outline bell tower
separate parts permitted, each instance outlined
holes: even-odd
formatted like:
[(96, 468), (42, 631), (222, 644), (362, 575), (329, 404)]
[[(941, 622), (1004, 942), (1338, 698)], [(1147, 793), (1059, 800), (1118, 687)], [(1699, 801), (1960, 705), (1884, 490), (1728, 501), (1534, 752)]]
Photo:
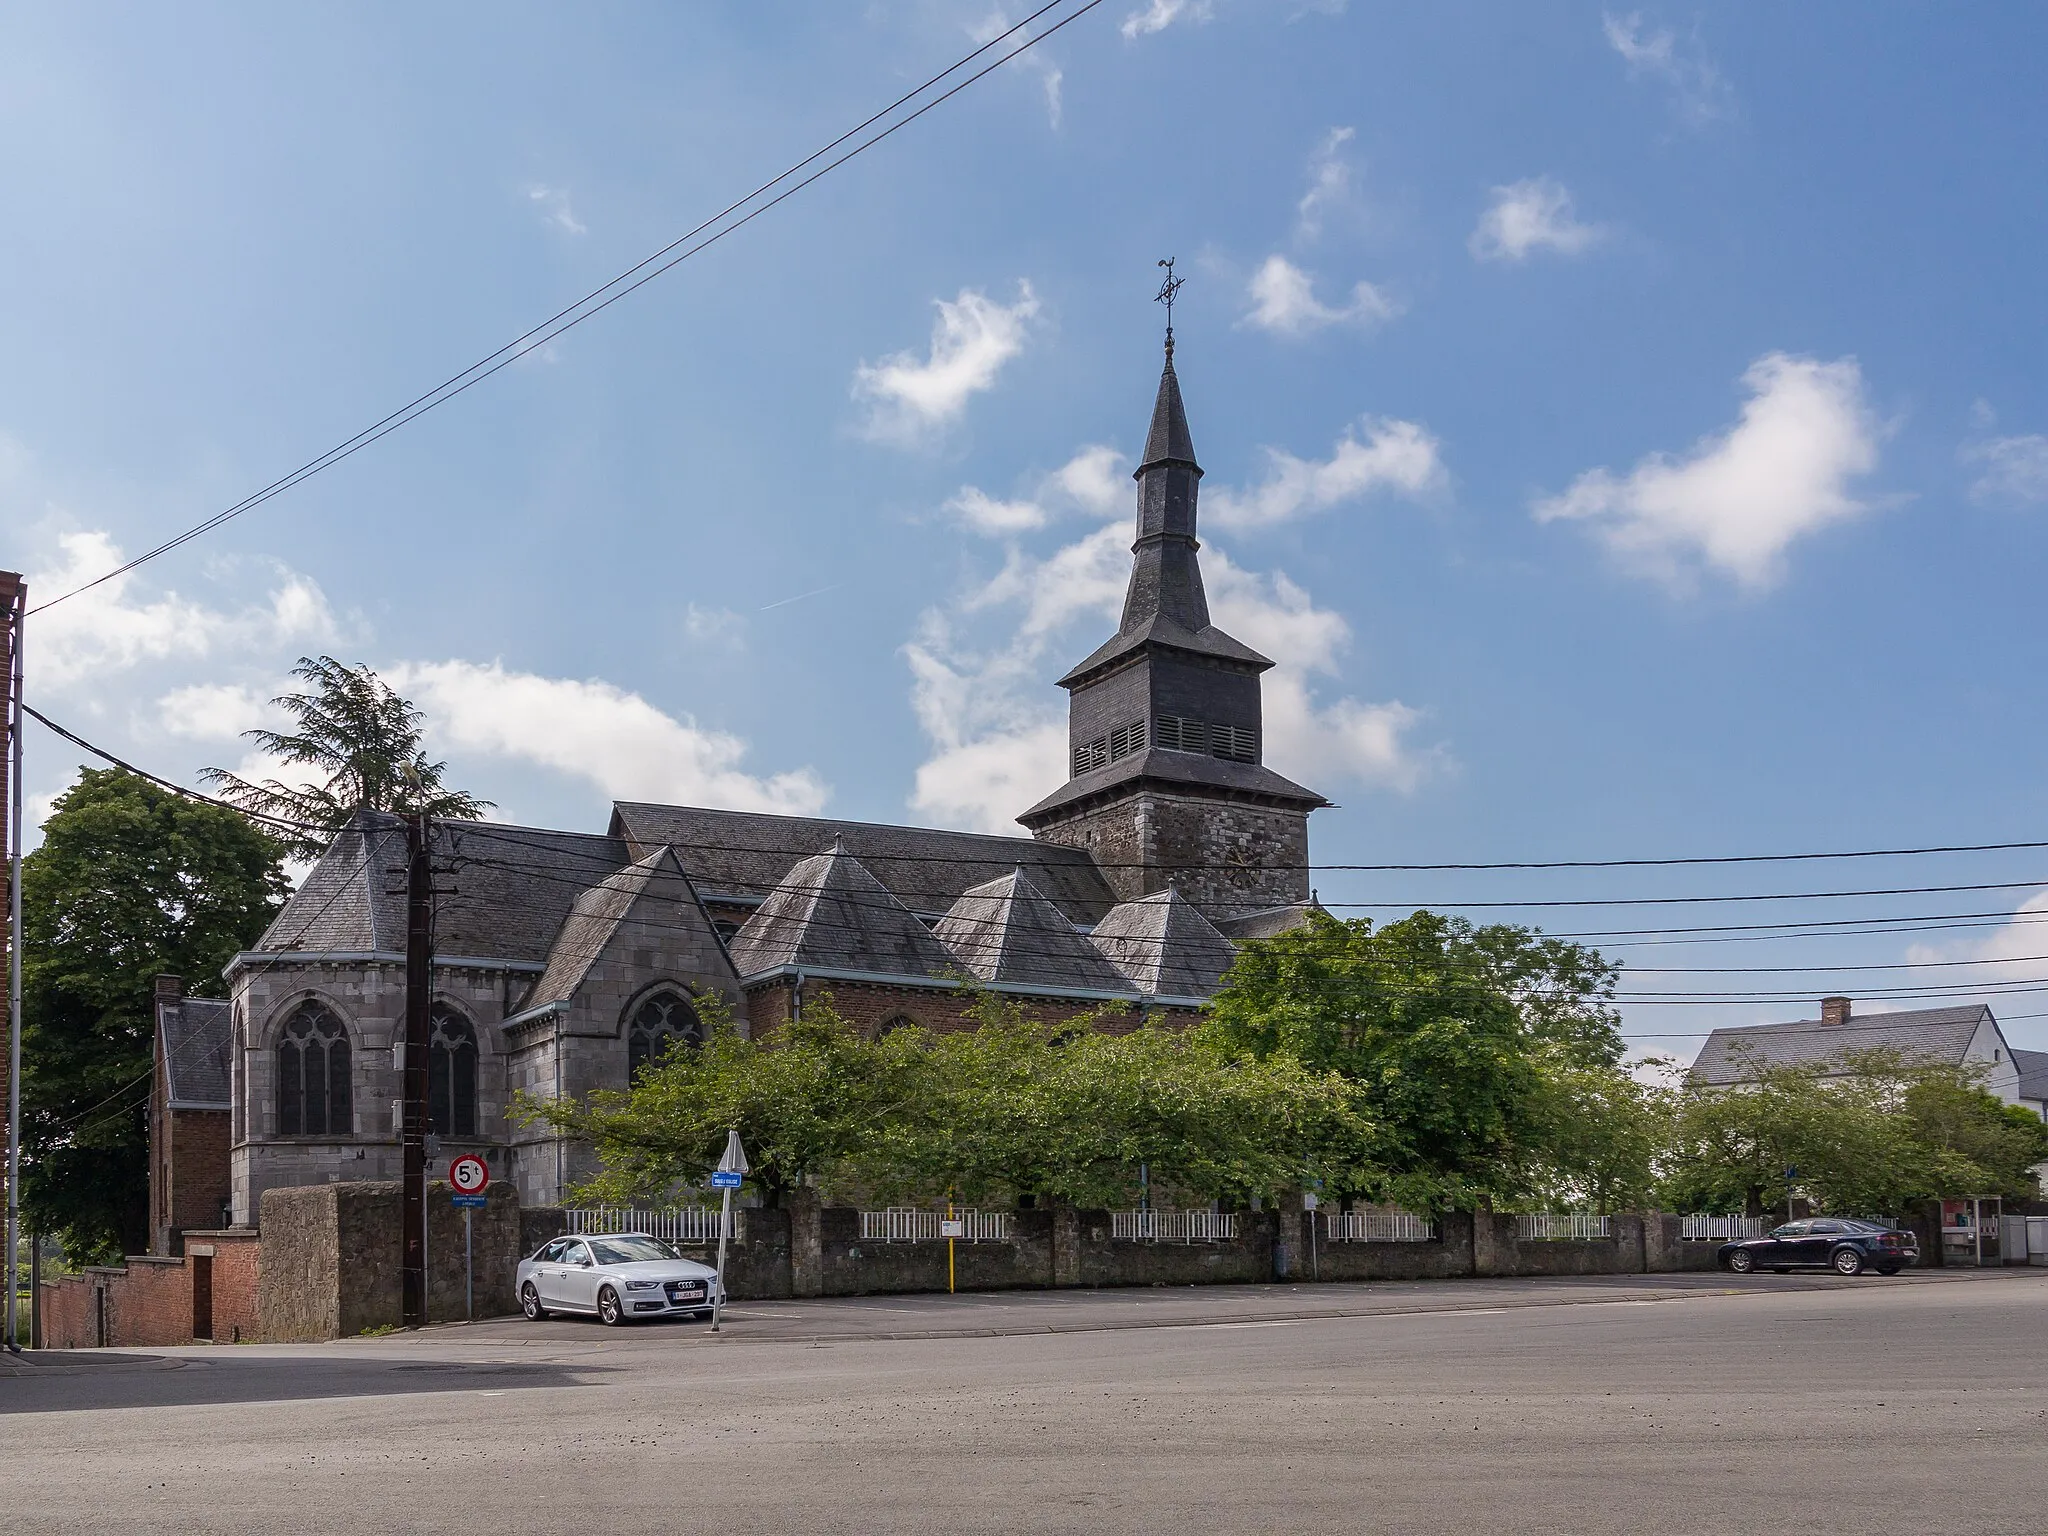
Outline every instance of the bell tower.
[(1038, 839), (1086, 849), (1097, 859), (1121, 901), (1173, 888), (1218, 922), (1309, 900), (1307, 817), (1329, 801), (1263, 766), (1261, 675), (1275, 663), (1211, 624), (1198, 558), (1197, 505), (1201, 477), (1174, 363), (1171, 299), (1179, 285), (1170, 268), (1160, 297), (1169, 304), (1164, 363), (1137, 481), (1138, 501), (1132, 571), (1118, 632), (1058, 681), (1070, 694), (1070, 776), (1066, 784), (1017, 818)]

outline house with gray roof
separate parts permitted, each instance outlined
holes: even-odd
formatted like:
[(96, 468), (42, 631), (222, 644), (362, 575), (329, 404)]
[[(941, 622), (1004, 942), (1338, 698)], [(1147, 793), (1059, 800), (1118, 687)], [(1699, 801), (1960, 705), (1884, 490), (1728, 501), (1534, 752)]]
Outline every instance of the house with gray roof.
[[(2021, 1056), (2037, 1057), (2048, 1066), (2048, 1053), (2015, 1053), (2007, 1043), (1989, 1005), (1979, 1003), (1953, 1007), (1865, 1014), (1856, 1013), (1851, 998), (1822, 998), (1819, 1018), (1775, 1024), (1717, 1029), (1709, 1037), (1689, 1070), (1688, 1083), (1704, 1086), (1734, 1086), (1746, 1080), (1754, 1066), (1842, 1063), (1847, 1054), (1879, 1046), (1916, 1059), (1983, 1070), (1985, 1087), (2007, 1103), (2023, 1103)], [(2038, 1098), (2031, 1107), (2042, 1109)]]
[(181, 1253), (183, 1232), (222, 1226), (230, 1171), (230, 1116), (232, 1107), (230, 1006), (225, 1000), (185, 999), (178, 977), (157, 978), (153, 1009), (153, 1065), (149, 1117), (150, 1248), (154, 1254)]
[[(1219, 985), (1239, 943), (1286, 931), (1309, 910), (1307, 818), (1328, 801), (1266, 764), (1261, 678), (1274, 662), (1218, 628), (1207, 610), (1196, 537), (1200, 477), (1169, 335), (1137, 486), (1132, 570), (1118, 631), (1059, 680), (1069, 694), (1070, 758), (1066, 782), (1020, 814), (1021, 836), (619, 801), (602, 832), (439, 822), (430, 849), (446, 883), (435, 901), (429, 1112), (440, 1167), (456, 1152), (477, 1151), (529, 1202), (553, 1202), (594, 1170), (589, 1150), (508, 1116), (515, 1093), (566, 1099), (628, 1086), (640, 1067), (702, 1040), (720, 1018), (745, 1031), (768, 1031), (824, 998), (861, 1029), (964, 1028), (977, 991), (1012, 996), (1049, 1021), (1084, 1016), (1121, 1029), (1149, 1016), (1193, 1017)], [(159, 1017), (167, 1127), (181, 1114), (213, 1114), (228, 1144), (234, 1219), (254, 1222), (265, 1189), (333, 1180), (397, 1178), (404, 1059), (405, 829), (396, 817), (361, 811), (338, 833), (261, 940), (229, 965), (225, 1000), (181, 999)]]

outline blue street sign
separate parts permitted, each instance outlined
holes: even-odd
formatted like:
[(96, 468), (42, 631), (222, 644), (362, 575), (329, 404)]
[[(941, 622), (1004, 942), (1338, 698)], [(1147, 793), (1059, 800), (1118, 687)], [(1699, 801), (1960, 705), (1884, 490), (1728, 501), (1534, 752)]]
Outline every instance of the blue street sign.
[(488, 1205), (487, 1196), (480, 1194), (465, 1194), (457, 1193), (451, 1196), (453, 1207), (458, 1208), (482, 1209)]
[(711, 1187), (722, 1189), (735, 1189), (741, 1187), (743, 1175), (737, 1171), (716, 1170), (711, 1177)]

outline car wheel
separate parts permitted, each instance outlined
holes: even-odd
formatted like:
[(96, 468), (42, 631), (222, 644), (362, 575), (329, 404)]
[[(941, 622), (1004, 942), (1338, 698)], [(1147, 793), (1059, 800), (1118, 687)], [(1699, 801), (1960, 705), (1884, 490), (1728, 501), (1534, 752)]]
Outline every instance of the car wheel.
[(619, 1326), (624, 1320), (624, 1314), (617, 1292), (608, 1285), (600, 1289), (597, 1300), (597, 1310), (600, 1321), (609, 1326)]
[(1757, 1267), (1754, 1255), (1746, 1251), (1739, 1250), (1729, 1256), (1728, 1266), (1731, 1271), (1738, 1274), (1749, 1274)]
[(529, 1320), (542, 1320), (548, 1315), (540, 1300), (536, 1286), (530, 1281), (523, 1286), (520, 1299), (523, 1313)]
[(1863, 1256), (1853, 1248), (1844, 1247), (1835, 1252), (1831, 1261), (1833, 1269), (1838, 1273), (1845, 1276), (1854, 1276), (1860, 1274), (1865, 1267)]

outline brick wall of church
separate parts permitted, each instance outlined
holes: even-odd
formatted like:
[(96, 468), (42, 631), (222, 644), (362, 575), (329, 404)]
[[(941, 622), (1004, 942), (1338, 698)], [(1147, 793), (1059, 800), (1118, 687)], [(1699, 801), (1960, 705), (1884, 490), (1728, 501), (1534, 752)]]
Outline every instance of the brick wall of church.
[[(804, 994), (807, 1005), (828, 998), (836, 1011), (862, 1033), (870, 1035), (892, 1019), (906, 1018), (921, 1027), (940, 1033), (975, 1028), (975, 1023), (965, 1012), (967, 1001), (958, 991), (812, 979), (805, 982)], [(753, 1030), (758, 1034), (790, 1019), (793, 1010), (794, 988), (787, 980), (777, 980), (748, 991), (748, 1016)], [(1099, 1004), (1066, 998), (1025, 998), (1033, 1017), (1047, 1023), (1065, 1022), (1090, 1011)], [(1108, 1032), (1121, 1033), (1137, 1028), (1145, 1016), (1135, 1004), (1126, 1013), (1109, 1015), (1100, 1026)], [(1148, 1009), (1150, 1016), (1187, 1021), (1196, 1016), (1190, 1009)]]
[(1307, 813), (1145, 790), (1040, 831), (1038, 839), (1087, 850), (1094, 856), (1120, 901), (1145, 897), (1172, 886), (1214, 920), (1309, 899)]

